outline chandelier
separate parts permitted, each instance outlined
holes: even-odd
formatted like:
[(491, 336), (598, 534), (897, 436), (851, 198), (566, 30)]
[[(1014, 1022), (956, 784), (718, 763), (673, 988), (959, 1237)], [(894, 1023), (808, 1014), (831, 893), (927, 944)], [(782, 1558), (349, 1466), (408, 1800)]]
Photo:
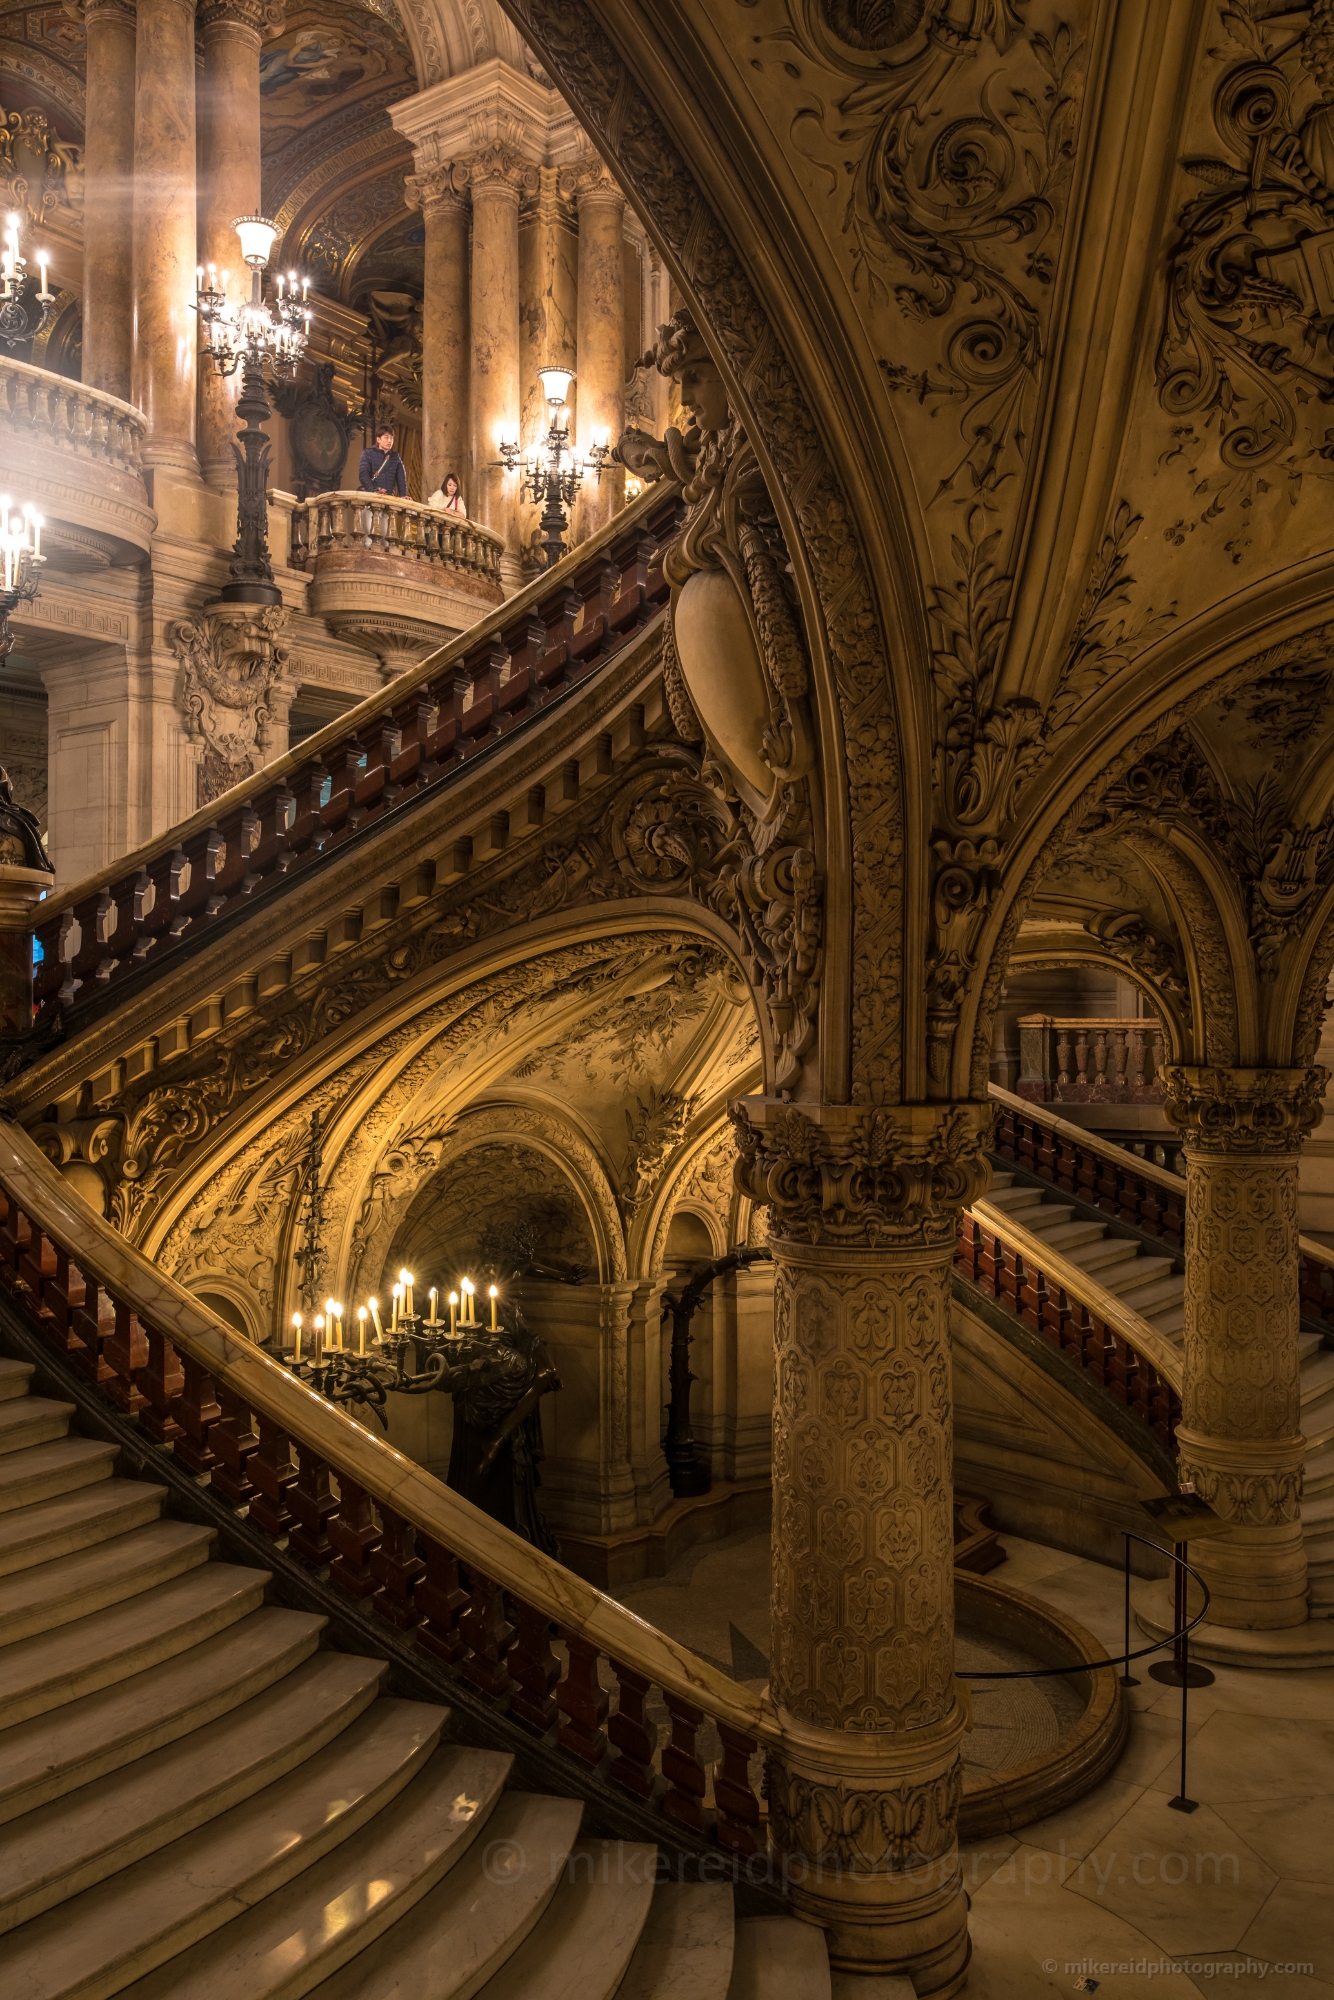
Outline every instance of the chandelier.
[(570, 445), (567, 400), (574, 372), (554, 365), (536, 370), (548, 407), (548, 430), (524, 464), (519, 440), (501, 438), (499, 463), (508, 473), (522, 472), (521, 498), (542, 506), (540, 542), (547, 568), (553, 567), (567, 551), (564, 536), (571, 508), (586, 477), (596, 476), (600, 482), (603, 467), (611, 458), (609, 432), (599, 429), (585, 457), (574, 453)]
[(240, 301), (228, 297), (227, 274), (211, 266), (198, 268), (195, 305), (204, 335), (202, 350), (222, 378), (241, 372), (242, 387), (236, 408), (245, 424), (233, 446), (238, 470), (238, 529), (229, 579), (219, 594), (223, 602), (281, 605), (282, 597), (274, 581), (267, 534), (267, 498), (270, 440), (261, 427), (272, 415), (268, 386), (291, 378), (307, 345), (312, 314), (307, 302), (310, 284), (294, 272), (276, 277), (276, 291), (266, 298), (262, 279), (279, 227), (265, 217), (249, 216), (234, 220), (243, 260), (251, 272), (251, 297)]
[(16, 213), (7, 215), (3, 251), (0, 255), (0, 342), (12, 353), (48, 329), (53, 318), (56, 296), (48, 287), (49, 254), (44, 251), (37, 253), (41, 287), (34, 296), (27, 289), (31, 282), (20, 246), (21, 217)]
[(9, 617), (21, 602), (31, 601), (38, 593), (41, 569), (46, 559), (41, 553), (42, 516), (36, 513), (30, 504), (24, 504), (19, 512), (13, 512), (9, 495), (0, 495), (0, 561), (3, 565), (3, 587), (0, 591), (0, 660), (6, 659), (15, 642), (9, 628)]
[(383, 1321), (378, 1298), (371, 1296), (349, 1316), (342, 1302), (328, 1296), (307, 1327), (307, 1316), (299, 1310), (291, 1315), (292, 1345), (282, 1353), (284, 1365), (330, 1402), (366, 1409), (387, 1429), (385, 1406), (388, 1393), (418, 1394), (451, 1386), (461, 1364), (485, 1365), (476, 1342), (505, 1333), (498, 1286), (488, 1286), (489, 1320), (485, 1325), (477, 1315), (477, 1288), (466, 1275), (446, 1296), (447, 1318), (439, 1314), (439, 1288), (429, 1289), (427, 1314), (415, 1310), (415, 1276), (404, 1267), (392, 1288), (387, 1328)]

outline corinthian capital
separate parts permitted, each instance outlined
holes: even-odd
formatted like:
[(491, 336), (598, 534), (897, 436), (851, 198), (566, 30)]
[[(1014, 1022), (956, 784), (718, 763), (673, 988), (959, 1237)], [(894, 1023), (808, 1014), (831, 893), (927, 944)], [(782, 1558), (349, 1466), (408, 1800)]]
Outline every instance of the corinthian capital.
[(480, 147), (466, 163), (466, 169), (473, 193), (502, 192), (511, 194), (516, 201), (525, 194), (536, 194), (540, 184), (539, 169), (516, 150), (500, 140)]
[(281, 31), (285, 24), (285, 0), (199, 0), (196, 17), (200, 34), (207, 39), (211, 31), (234, 27), (251, 30), (262, 39), (268, 39)]
[(960, 1213), (986, 1185), (994, 1105), (974, 1102), (946, 1105), (804, 1107), (753, 1097), (730, 1107), (738, 1142), (737, 1186), (755, 1203), (769, 1207), (773, 1233), (791, 1240), (871, 1248), (899, 1245), (949, 1246), (957, 1234)]
[(613, 203), (623, 207), (626, 197), (609, 169), (599, 156), (592, 156), (559, 170), (558, 186), (560, 195), (567, 200), (573, 199), (581, 206), (587, 203), (602, 202)]
[(407, 177), (405, 183), (407, 205), (427, 215), (435, 213), (465, 213), (468, 206), (470, 172), (466, 162), (454, 161), (447, 164), (427, 167)]
[(1279, 1155), (1295, 1152), (1321, 1115), (1321, 1098), (1329, 1072), (1318, 1066), (1307, 1069), (1268, 1069), (1179, 1066), (1164, 1071), (1167, 1095), (1164, 1107), (1171, 1122), (1183, 1133), (1187, 1149), (1197, 1153), (1215, 1155)]

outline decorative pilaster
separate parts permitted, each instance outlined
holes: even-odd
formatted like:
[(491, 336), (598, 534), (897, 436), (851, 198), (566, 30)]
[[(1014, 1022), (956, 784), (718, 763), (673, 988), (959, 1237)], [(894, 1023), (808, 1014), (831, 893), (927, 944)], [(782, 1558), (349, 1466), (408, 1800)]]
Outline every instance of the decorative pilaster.
[[(624, 193), (599, 157), (560, 171), (560, 191), (576, 201), (579, 225), (577, 326), (576, 447), (585, 454), (600, 438), (615, 445), (625, 425)], [(584, 534), (592, 534), (624, 504), (624, 467), (607, 466), (599, 480), (587, 483), (581, 498)]]
[(948, 1279), (961, 1210), (986, 1182), (991, 1106), (795, 1106), (754, 1098), (736, 1108), (739, 1189), (769, 1211), (775, 1274), (774, 1504), (771, 1691), (786, 1739), (768, 1774), (772, 1829), (799, 1908), (826, 1927), (831, 1963), (849, 1970), (909, 1974), (919, 1995), (953, 1993), (962, 1984), (970, 1951), (958, 1856), (959, 1746), (967, 1723), (953, 1678), (952, 1410), (948, 1334)]
[(1300, 1143), (1320, 1117), (1324, 1070), (1180, 1067), (1165, 1071), (1168, 1116), (1183, 1135), (1187, 1166), (1185, 1353), (1182, 1423), (1177, 1430), (1181, 1483), (1191, 1484), (1216, 1512), (1235, 1524), (1232, 1534), (1203, 1542), (1191, 1554), (1212, 1592), (1209, 1623), (1248, 1629), (1276, 1629), (1302, 1624), (1307, 1617), (1305, 1552), (1300, 1513), (1303, 1440), (1300, 1431), (1297, 1189)]
[(196, 431), (196, 361), (199, 337), (195, 312), (196, 221), (195, 0), (138, 0), (134, 105), (133, 270), (134, 310), (133, 400), (144, 410), (148, 425), (143, 451), (145, 465), (167, 467), (197, 478)]
[(538, 189), (538, 169), (512, 148), (498, 141), (483, 148), (468, 163), (473, 209), (473, 230), (470, 297), (471, 315), (472, 494), (468, 496), (469, 513), (504, 536), (507, 554), (516, 561), (519, 555), (519, 504), (516, 479), (496, 468), (502, 435), (517, 436), (520, 410), (519, 351), (519, 202), (524, 193)]
[(133, 329), (133, 202), (135, 74), (135, 0), (85, 0), (86, 65), (83, 324), (83, 380), (88, 387), (128, 400), (131, 394)]
[[(198, 86), (199, 263), (228, 272), (233, 296), (248, 296), (249, 277), (232, 224), (236, 217), (260, 212), (260, 119), (259, 58), (262, 39), (282, 25), (284, 10), (280, 0), (201, 0), (198, 15), (203, 64)], [(223, 489), (236, 489), (236, 466), (232, 447), (237, 425), (235, 406), (239, 377), (221, 378), (212, 368), (203, 370), (199, 391), (199, 442), (201, 466), (208, 483)]]
[[(423, 415), (423, 500), (453, 471), (463, 485), (468, 462), (469, 418), (469, 171), (458, 162), (423, 168), (406, 180), (407, 204), (422, 211), (425, 232), (422, 371)], [(471, 513), (474, 501), (465, 484), (465, 499)]]

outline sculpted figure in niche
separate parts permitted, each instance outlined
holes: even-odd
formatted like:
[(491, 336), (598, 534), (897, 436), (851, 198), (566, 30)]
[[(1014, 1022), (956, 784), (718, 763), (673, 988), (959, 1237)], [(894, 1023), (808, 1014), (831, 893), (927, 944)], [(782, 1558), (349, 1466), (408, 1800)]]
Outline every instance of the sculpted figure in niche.
[(807, 805), (796, 789), (811, 767), (811, 736), (806, 713), (807, 667), (789, 575), (787, 552), (764, 479), (743, 428), (730, 410), (725, 382), (688, 309), (661, 327), (653, 358), (658, 371), (677, 382), (688, 429), (669, 429), (661, 442), (634, 428), (623, 433), (616, 455), (637, 475), (651, 481), (664, 476), (680, 478), (689, 512), (685, 526), (664, 557), (664, 573), (672, 587), (672, 656), (666, 663), (669, 679), (678, 669), (692, 715), (729, 792), (754, 816), (758, 846), (793, 835)]

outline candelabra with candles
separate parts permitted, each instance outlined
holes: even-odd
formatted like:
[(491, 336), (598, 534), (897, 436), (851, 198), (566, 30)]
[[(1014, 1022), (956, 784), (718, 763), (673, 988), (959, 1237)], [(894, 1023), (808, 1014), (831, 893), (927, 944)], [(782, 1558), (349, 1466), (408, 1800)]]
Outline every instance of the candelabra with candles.
[(228, 299), (226, 274), (212, 265), (198, 268), (195, 306), (205, 332), (204, 351), (221, 377), (241, 370), (242, 388), (236, 407), (244, 425), (234, 446), (238, 472), (238, 530), (228, 582), (220, 593), (222, 602), (276, 606), (283, 601), (274, 580), (268, 542), (267, 494), (270, 441), (262, 426), (272, 416), (269, 376), (276, 382), (291, 378), (307, 345), (311, 312), (306, 302), (310, 284), (293, 273), (277, 276), (275, 296), (264, 297), (263, 276), (279, 227), (261, 215), (235, 219), (243, 260), (251, 271), (251, 299), (241, 302)]
[(48, 288), (49, 253), (40, 250), (37, 256), (41, 285), (34, 296), (28, 289), (31, 282), (20, 246), (21, 218), (17, 213), (7, 215), (3, 251), (0, 255), (0, 341), (12, 354), (48, 329), (53, 318), (57, 295)]
[(523, 466), (519, 440), (504, 439), (499, 443), (500, 463), (507, 472), (522, 471), (521, 497), (542, 506), (540, 542), (547, 568), (553, 567), (567, 551), (564, 536), (569, 524), (569, 512), (586, 476), (595, 475), (600, 481), (603, 468), (612, 458), (608, 432), (598, 431), (585, 458), (571, 451), (566, 403), (574, 372), (549, 365), (538, 370), (548, 407), (548, 429), (537, 450)]
[(476, 1312), (476, 1288), (467, 1276), (448, 1295), (448, 1319), (438, 1314), (439, 1291), (430, 1289), (428, 1315), (415, 1310), (413, 1274), (404, 1267), (392, 1288), (388, 1328), (382, 1321), (378, 1299), (372, 1296), (356, 1310), (356, 1345), (346, 1338), (344, 1303), (328, 1296), (307, 1330), (306, 1317), (300, 1310), (292, 1315), (292, 1347), (283, 1354), (284, 1364), (332, 1403), (368, 1411), (387, 1429), (386, 1400), (390, 1393), (416, 1395), (439, 1389), (452, 1392), (465, 1376), (478, 1374), (493, 1364), (493, 1354), (478, 1347), (479, 1340), (506, 1332), (499, 1316), (499, 1288), (489, 1286), (490, 1322), (484, 1327)]
[(46, 559), (41, 552), (42, 516), (29, 504), (24, 504), (19, 512), (14, 512), (8, 494), (0, 497), (0, 562), (3, 566), (3, 588), (0, 592), (0, 662), (8, 656), (15, 642), (8, 623), (10, 616), (20, 603), (31, 601), (38, 593), (41, 569)]

